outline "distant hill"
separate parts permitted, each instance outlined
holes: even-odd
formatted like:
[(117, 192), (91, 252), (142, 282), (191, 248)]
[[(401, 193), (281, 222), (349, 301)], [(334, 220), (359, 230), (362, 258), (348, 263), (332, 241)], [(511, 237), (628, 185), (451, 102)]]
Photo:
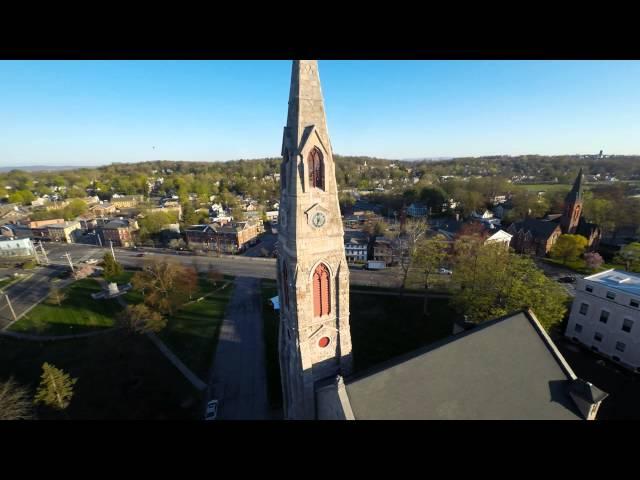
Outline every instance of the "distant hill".
[(8, 172), (12, 170), (19, 170), (32, 172), (37, 171), (48, 171), (69, 170), (83, 168), (88, 168), (85, 166), (53, 166), (35, 165), (30, 166), (20, 166), (0, 167), (0, 172)]

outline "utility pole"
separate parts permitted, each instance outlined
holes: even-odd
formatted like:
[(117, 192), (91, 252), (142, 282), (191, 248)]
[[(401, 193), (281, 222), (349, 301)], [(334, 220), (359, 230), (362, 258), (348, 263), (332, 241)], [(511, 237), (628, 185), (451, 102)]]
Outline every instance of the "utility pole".
[(48, 257), (46, 251), (43, 246), (41, 241), (39, 241), (39, 246), (43, 255), (45, 259), (46, 265), (49, 265), (49, 262)]
[(110, 246), (112, 254), (114, 260), (115, 262), (116, 256), (115, 258), (115, 253), (113, 247), (113, 243), (110, 239)]
[(9, 298), (8, 294), (5, 294), (5, 295), (7, 302), (8, 305), (12, 313), (15, 322), (17, 319), (16, 315)]
[(99, 244), (102, 249), (103, 246), (102, 241), (100, 235), (100, 233), (98, 232), (96, 232), (96, 235), (98, 239)]
[(65, 255), (68, 260), (69, 264), (70, 265), (72, 274), (76, 275), (75, 274), (73, 263), (70, 255), (68, 251)]

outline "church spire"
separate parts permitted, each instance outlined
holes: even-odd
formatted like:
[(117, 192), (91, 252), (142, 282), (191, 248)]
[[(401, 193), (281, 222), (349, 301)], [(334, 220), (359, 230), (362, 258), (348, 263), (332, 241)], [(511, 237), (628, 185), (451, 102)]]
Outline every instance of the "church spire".
[(582, 199), (582, 195), (583, 189), (582, 185), (583, 177), (583, 169), (581, 168), (574, 182), (572, 189), (567, 196), (566, 202), (574, 202)]
[(300, 149), (310, 133), (311, 127), (315, 128), (325, 145), (329, 148), (329, 137), (326, 124), (326, 117), (318, 70), (317, 60), (294, 60), (292, 66), (291, 85), (290, 90), (287, 123), (283, 147), (293, 153)]

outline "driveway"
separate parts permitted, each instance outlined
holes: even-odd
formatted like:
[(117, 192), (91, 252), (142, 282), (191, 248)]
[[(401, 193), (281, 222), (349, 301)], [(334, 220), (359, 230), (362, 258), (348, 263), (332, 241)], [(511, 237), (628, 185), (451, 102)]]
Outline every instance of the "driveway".
[(236, 276), (234, 290), (228, 305), (220, 333), (210, 380), (208, 399), (218, 398), (219, 402), (218, 419), (225, 420), (256, 420), (269, 418), (269, 409), (267, 397), (267, 390), (263, 324), (261, 310), (260, 279)]

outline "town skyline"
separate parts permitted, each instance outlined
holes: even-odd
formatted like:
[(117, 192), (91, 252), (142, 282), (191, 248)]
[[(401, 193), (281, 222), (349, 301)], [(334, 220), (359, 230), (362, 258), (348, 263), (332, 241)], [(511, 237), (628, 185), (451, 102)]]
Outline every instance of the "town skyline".
[[(631, 155), (640, 152), (638, 141), (640, 96), (634, 87), (640, 78), (640, 62), (625, 61), (319, 61), (336, 154), (406, 160), (445, 157), (596, 154)], [(64, 165), (76, 167), (161, 160), (180, 161), (219, 161), (276, 157), (279, 153), (280, 125), (283, 121), (290, 72), (286, 61), (6, 61), (0, 63), (0, 99), (4, 107), (0, 117), (0, 130), (5, 133), (0, 149), (3, 166)]]

